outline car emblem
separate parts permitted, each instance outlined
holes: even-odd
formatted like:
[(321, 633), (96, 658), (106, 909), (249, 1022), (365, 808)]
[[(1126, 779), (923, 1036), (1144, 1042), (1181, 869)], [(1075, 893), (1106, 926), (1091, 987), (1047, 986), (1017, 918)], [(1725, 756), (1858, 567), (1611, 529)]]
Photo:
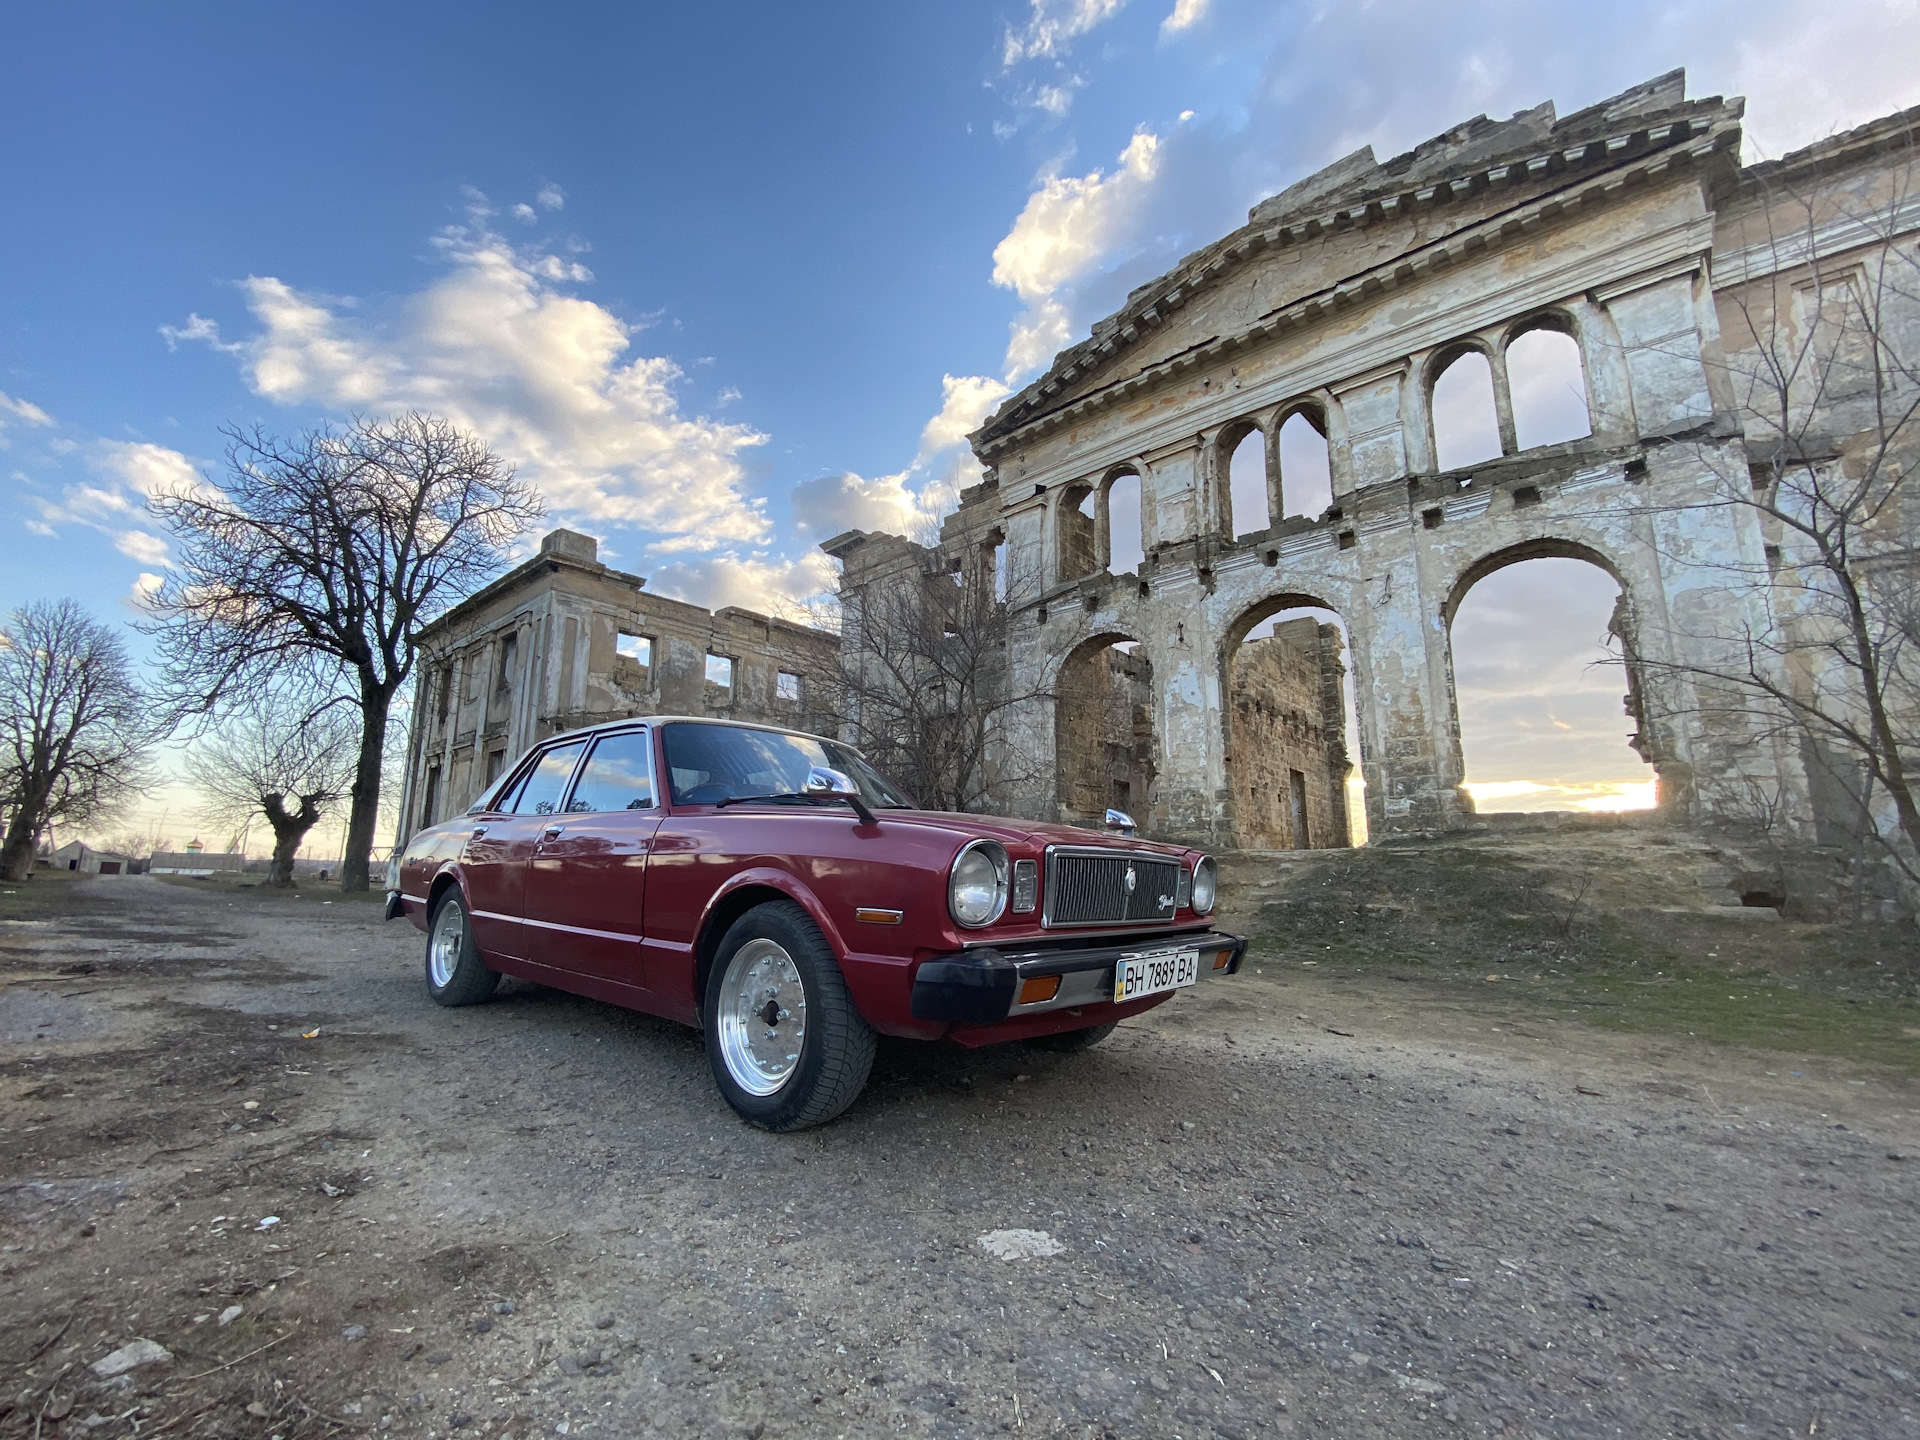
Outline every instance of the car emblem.
[(1136, 889), (1137, 881), (1137, 870), (1130, 862), (1124, 873), (1124, 886), (1129, 895)]

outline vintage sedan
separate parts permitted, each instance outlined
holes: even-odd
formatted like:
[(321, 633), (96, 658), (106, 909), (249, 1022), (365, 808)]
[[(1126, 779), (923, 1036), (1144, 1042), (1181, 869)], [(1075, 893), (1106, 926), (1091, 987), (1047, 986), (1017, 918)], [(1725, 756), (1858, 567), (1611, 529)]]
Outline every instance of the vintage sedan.
[(1113, 832), (921, 809), (848, 746), (807, 734), (728, 721), (660, 717), (600, 725), (545, 740), (464, 814), (418, 832), (388, 866), (388, 918), (404, 914), (426, 933), (426, 990), (443, 1006), (486, 1000), (505, 973), (701, 1027), (717, 1087), (742, 1118), (771, 1130), (794, 1130), (833, 1119), (862, 1091), (879, 1034), (980, 1045), (1019, 1040), (1057, 1050), (1082, 1050), (1183, 987), (1237, 970), (1245, 941), (1210, 928), (1216, 881), (1214, 861), (1199, 851), (1133, 839), (1130, 820), (1110, 811)]

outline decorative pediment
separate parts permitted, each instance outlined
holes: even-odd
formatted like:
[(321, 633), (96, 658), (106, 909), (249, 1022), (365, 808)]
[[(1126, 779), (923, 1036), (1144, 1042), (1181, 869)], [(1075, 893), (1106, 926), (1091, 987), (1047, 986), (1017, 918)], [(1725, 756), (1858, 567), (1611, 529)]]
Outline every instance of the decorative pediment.
[[(1477, 116), (1384, 163), (1365, 147), (1253, 206), (1248, 223), (1130, 294), (1121, 311), (1096, 323), (1089, 338), (1059, 353), (1046, 373), (1012, 396), (970, 438), (977, 455), (990, 466), (1008, 439), (1035, 423), (1134, 395), (1146, 386), (1286, 329), (1312, 324), (1357, 299), (1391, 289), (1562, 218), (1615, 200), (1635, 171), (1648, 175), (1738, 149), (1741, 99), (1684, 99), (1684, 71), (1676, 70), (1561, 119), (1550, 101), (1500, 122)], [(1236, 280), (1256, 261), (1273, 270), (1276, 254), (1299, 249), (1296, 283), (1254, 288), (1263, 307), (1232, 328), (1195, 328), (1176, 317), (1204, 292)], [(1324, 242), (1352, 233), (1351, 257), (1327, 258)], [(1369, 244), (1358, 233), (1390, 226), (1394, 231)]]

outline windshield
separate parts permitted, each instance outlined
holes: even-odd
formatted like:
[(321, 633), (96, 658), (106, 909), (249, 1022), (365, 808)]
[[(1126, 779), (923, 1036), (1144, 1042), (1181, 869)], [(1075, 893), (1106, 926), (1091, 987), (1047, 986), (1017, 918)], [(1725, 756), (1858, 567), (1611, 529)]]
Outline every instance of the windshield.
[(673, 723), (662, 728), (672, 798), (675, 804), (714, 804), (733, 799), (801, 794), (809, 771), (818, 765), (841, 771), (851, 778), (869, 807), (877, 808), (915, 808), (911, 801), (852, 750), (836, 742), (813, 737), (742, 728), (725, 724)]

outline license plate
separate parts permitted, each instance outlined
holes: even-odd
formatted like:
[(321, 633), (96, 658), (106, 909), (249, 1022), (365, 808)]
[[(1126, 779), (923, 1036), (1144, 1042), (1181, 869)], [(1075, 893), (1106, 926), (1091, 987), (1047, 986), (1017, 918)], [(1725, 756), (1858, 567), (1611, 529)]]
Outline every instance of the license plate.
[(1118, 1003), (1197, 984), (1199, 951), (1195, 948), (1121, 957), (1117, 964), (1113, 1000)]

